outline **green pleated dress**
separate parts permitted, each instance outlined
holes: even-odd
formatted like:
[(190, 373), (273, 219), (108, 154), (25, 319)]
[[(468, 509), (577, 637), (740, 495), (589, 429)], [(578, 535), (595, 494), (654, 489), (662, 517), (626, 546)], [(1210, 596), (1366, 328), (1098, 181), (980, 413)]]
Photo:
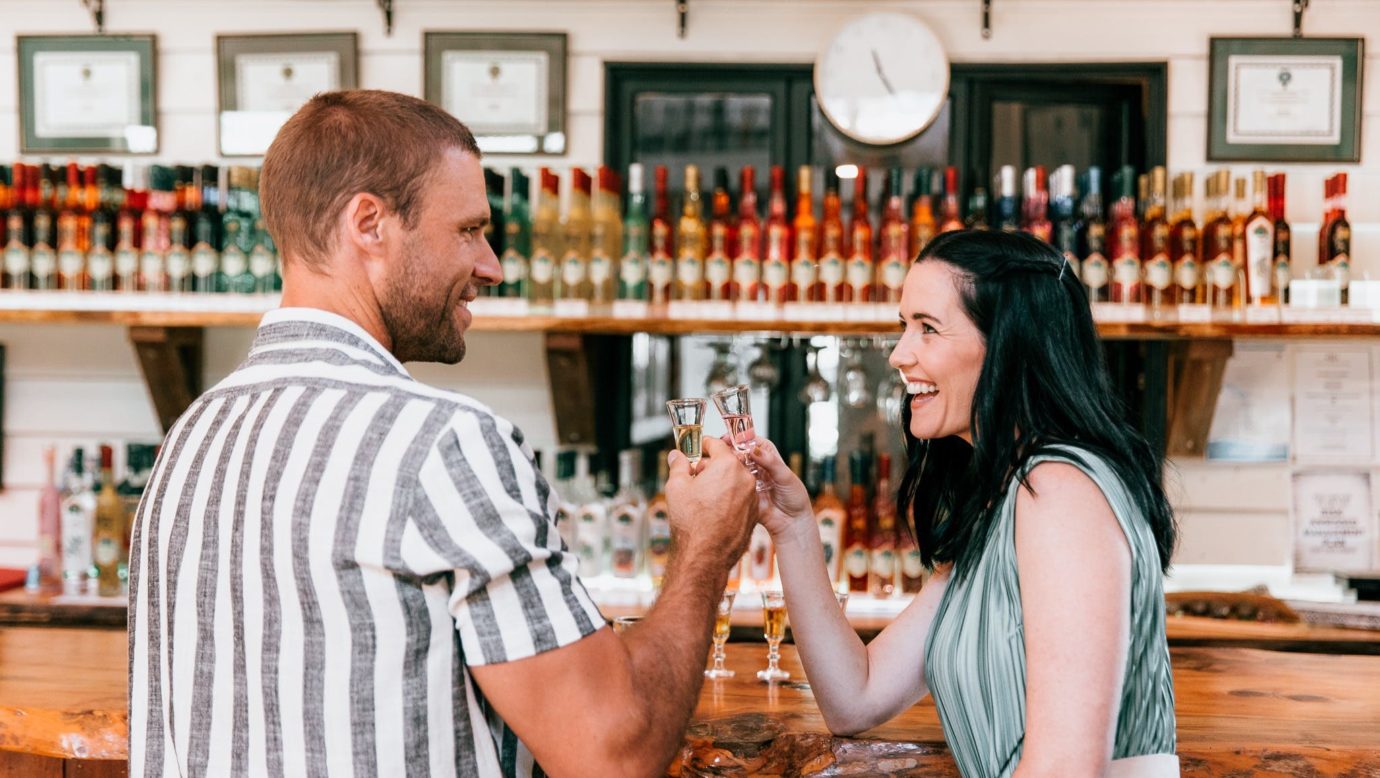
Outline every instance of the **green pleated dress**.
[[(1015, 506), (1020, 481), (1013, 479), (1000, 509), (998, 521), (978, 562), (960, 578), (956, 573), (944, 593), (926, 643), (925, 675), (938, 709), (949, 748), (965, 778), (1001, 778), (1012, 775), (1023, 752), (1026, 708), (1026, 657), (1015, 542)], [(1065, 449), (1031, 458), (1026, 470), (1044, 461), (1060, 461), (1075, 465), (1088, 474), (1104, 493), (1128, 541), (1132, 557), (1131, 634), (1112, 759), (1175, 753), (1176, 743), (1173, 683), (1166, 637), (1163, 583), (1156, 543), (1150, 528), (1119, 479), (1104, 460), (1085, 450)]]

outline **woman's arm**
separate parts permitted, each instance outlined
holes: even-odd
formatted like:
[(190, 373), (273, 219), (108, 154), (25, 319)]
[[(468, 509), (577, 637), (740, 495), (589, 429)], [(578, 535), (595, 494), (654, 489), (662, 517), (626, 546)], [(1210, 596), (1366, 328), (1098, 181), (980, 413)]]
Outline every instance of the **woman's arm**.
[(1029, 489), (1022, 488), (1016, 499), (1015, 540), (1026, 649), (1026, 730), (1024, 752), (1015, 774), (1018, 778), (1102, 776), (1110, 763), (1129, 646), (1132, 561), (1127, 540), (1102, 491), (1083, 471), (1070, 464), (1051, 462), (1038, 465), (1029, 474)]
[(761, 438), (753, 456), (763, 477), (773, 487), (759, 508), (759, 520), (771, 531), (795, 643), (818, 704), (831, 733), (849, 736), (886, 722), (928, 694), (923, 669), (925, 640), (948, 579), (948, 569), (936, 574), (909, 606), (868, 645), (864, 645), (836, 603), (832, 582), (828, 579), (818, 530), (805, 488), (784, 463), (771, 442)]

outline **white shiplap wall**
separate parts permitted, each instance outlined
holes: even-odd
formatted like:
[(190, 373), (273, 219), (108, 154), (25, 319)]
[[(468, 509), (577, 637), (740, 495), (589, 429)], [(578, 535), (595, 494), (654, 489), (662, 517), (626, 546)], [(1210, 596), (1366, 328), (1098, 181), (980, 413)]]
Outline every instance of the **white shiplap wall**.
[[(153, 32), (159, 35), (159, 99), (162, 160), (197, 161), (215, 158), (215, 34), (351, 30), (360, 34), (362, 86), (420, 93), (422, 30), (566, 31), (570, 37), (568, 112), (569, 154), (552, 165), (593, 165), (601, 161), (604, 61), (810, 62), (844, 20), (871, 9), (915, 12), (933, 26), (954, 62), (1162, 61), (1169, 62), (1169, 165), (1174, 170), (1205, 170), (1207, 40), (1212, 36), (1289, 34), (1290, 4), (1281, 0), (1001, 0), (994, 5), (992, 38), (980, 38), (978, 0), (694, 0), (687, 38), (676, 38), (674, 5), (666, 0), (398, 0), (393, 36), (385, 36), (375, 0), (111, 0), (106, 7), (110, 32)], [(34, 486), (39, 482), (38, 452), (45, 441), (86, 441), (109, 437), (156, 437), (157, 430), (131, 350), (119, 328), (0, 325), (0, 341), (8, 345), (5, 491), (0, 496), (0, 564), (25, 563), (32, 555)], [(1289, 557), (1286, 469), (1279, 466), (1240, 466), (1179, 462), (1172, 482), (1184, 529), (1181, 562), (1273, 565)], [(1299, 273), (1315, 265), (1322, 179), (1339, 168), (1351, 170), (1351, 207), (1357, 271), (1380, 272), (1380, 49), (1371, 48), (1365, 67), (1363, 166), (1275, 166), (1289, 173), (1288, 197)], [(471, 356), (462, 367), (417, 369), (418, 377), (478, 395), (515, 420), (539, 448), (555, 440), (539, 336), (483, 334), (471, 338)], [(90, 32), (90, 20), (78, 0), (0, 0), (0, 160), (18, 155), (13, 34)], [(1380, 1), (1376, 0), (1316, 0), (1306, 19), (1307, 34), (1349, 36), (1380, 32)], [(248, 331), (216, 330), (208, 333), (208, 384), (232, 368), (248, 344)], [(492, 164), (539, 164), (526, 159), (490, 158)]]

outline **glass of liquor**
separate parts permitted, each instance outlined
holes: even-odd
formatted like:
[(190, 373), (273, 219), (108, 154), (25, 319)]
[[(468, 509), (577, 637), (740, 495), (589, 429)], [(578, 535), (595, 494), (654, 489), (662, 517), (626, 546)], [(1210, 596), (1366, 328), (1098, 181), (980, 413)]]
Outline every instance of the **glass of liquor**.
[(704, 677), (712, 679), (721, 679), (734, 677), (735, 671), (725, 668), (725, 644), (729, 636), (732, 610), (736, 592), (732, 591), (725, 591), (718, 604), (712, 638), (713, 642), (713, 668), (704, 671)]
[(791, 677), (789, 673), (779, 668), (780, 651), (779, 646), (784, 637), (787, 615), (786, 604), (782, 591), (761, 591), (763, 604), (764, 634), (769, 646), (768, 667), (757, 672), (757, 678), (766, 682), (785, 681)]
[(701, 398), (672, 399), (666, 403), (673, 428), (674, 437), (677, 449), (689, 459), (691, 474), (695, 473), (698, 463), (702, 456), (702, 428), (707, 402)]
[(743, 462), (757, 479), (756, 490), (760, 492), (768, 489), (769, 485), (759, 477), (758, 468), (751, 460), (750, 454), (757, 444), (750, 408), (750, 387), (746, 384), (740, 384), (734, 387), (713, 393), (711, 396), (726, 425), (734, 446)]
[(641, 617), (631, 616), (614, 617), (613, 624), (613, 629), (615, 634), (621, 635), (641, 621)]

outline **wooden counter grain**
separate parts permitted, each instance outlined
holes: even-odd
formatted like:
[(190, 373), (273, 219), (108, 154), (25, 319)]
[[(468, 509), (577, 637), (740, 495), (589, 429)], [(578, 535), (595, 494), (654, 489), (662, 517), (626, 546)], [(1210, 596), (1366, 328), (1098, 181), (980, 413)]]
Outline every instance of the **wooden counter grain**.
[[(1174, 648), (1173, 655), (1180, 753), (1186, 776), (1257, 775), (1296, 776), (1380, 774), (1380, 658), (1272, 652), (1248, 649)], [(958, 775), (945, 747), (933, 702), (924, 701), (859, 739), (830, 738), (792, 646), (783, 647), (783, 667), (795, 675), (791, 683), (768, 685), (755, 680), (754, 671), (766, 665), (764, 644), (729, 644), (727, 664), (739, 674), (734, 679), (705, 683), (681, 760), (672, 769), (678, 775), (748, 775), (752, 769), (764, 773), (770, 759), (809, 775)], [(121, 766), (93, 760), (124, 760), (127, 755), (126, 641), (122, 631), (64, 629), (0, 628), (0, 775), (60, 775), (63, 759), (90, 775), (118, 775)], [(58, 772), (43, 772), (33, 766), (50, 762), (59, 766)]]

